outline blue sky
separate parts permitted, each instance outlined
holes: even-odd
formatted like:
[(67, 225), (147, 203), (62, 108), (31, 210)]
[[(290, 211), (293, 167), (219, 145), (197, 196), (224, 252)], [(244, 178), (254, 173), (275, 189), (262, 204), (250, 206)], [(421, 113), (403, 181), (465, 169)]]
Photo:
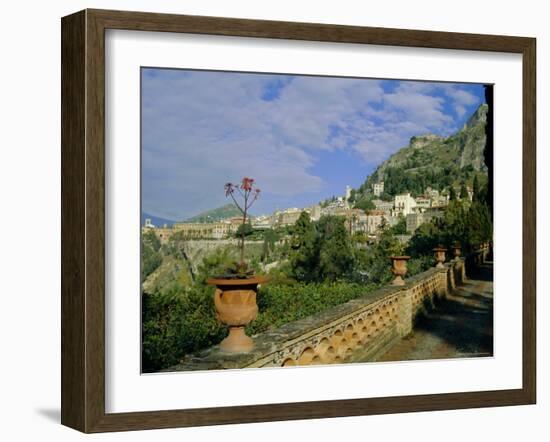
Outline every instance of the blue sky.
[(412, 136), (429, 133), (446, 136), (458, 130), (484, 100), (484, 85), (469, 84), (266, 74), (142, 68), (142, 210), (149, 214), (174, 220), (182, 220), (201, 212), (227, 203), (223, 189), (224, 183), (238, 181), (244, 176), (254, 177), (263, 193), (252, 210), (254, 214), (272, 213), (277, 208), (308, 206), (333, 195), (342, 195), (347, 184), (357, 188), (380, 163), (408, 143)]

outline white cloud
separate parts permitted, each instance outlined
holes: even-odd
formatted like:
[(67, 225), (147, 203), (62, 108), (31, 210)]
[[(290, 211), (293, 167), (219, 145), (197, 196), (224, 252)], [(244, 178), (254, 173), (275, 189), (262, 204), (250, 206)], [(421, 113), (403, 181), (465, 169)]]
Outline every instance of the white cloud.
[[(316, 77), (295, 77), (278, 84), (274, 80), (278, 76), (207, 72), (158, 71), (156, 75), (145, 74), (143, 84), (143, 209), (156, 215), (180, 219), (225, 202), (222, 185), (229, 180), (237, 180), (244, 176), (261, 177), (261, 184), (275, 199), (322, 191), (326, 185), (322, 177), (311, 173), (321, 151), (349, 150), (361, 153), (366, 165), (375, 165), (406, 144), (411, 136), (426, 132), (447, 133), (456, 125), (456, 121), (446, 110), (446, 103), (461, 117), (479, 98), (459, 86), (416, 82), (400, 82), (390, 93), (384, 93), (384, 83), (378, 80), (344, 79)], [(261, 99), (270, 88), (278, 88), (272, 101)]]

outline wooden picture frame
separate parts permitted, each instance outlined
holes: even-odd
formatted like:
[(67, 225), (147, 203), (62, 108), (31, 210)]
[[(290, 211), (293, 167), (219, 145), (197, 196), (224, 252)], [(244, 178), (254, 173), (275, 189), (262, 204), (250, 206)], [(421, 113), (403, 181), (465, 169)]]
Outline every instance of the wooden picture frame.
[[(84, 432), (99, 432), (300, 419), (530, 404), (536, 401), (536, 72), (536, 41), (532, 38), (302, 23), (99, 10), (84, 10), (62, 19), (62, 337), (62, 424)], [(522, 387), (517, 389), (290, 403), (123, 413), (105, 413), (105, 404), (105, 140), (105, 29), (153, 31), (297, 40), (499, 52), (521, 54), (523, 69), (523, 309)]]

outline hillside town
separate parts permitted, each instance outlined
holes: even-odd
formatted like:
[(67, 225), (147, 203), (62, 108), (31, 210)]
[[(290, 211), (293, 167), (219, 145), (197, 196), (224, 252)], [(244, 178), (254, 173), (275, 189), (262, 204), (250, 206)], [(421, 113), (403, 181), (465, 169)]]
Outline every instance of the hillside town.
[[(274, 213), (250, 217), (251, 226), (255, 230), (277, 229), (292, 226), (304, 211), (308, 213), (312, 221), (317, 221), (326, 214), (345, 218), (350, 235), (363, 235), (375, 239), (380, 231), (386, 226), (395, 226), (400, 220), (405, 219), (407, 234), (412, 235), (416, 230), (421, 225), (443, 215), (444, 208), (448, 205), (450, 197), (448, 193), (444, 193), (430, 187), (426, 188), (423, 194), (415, 197), (408, 193), (396, 195), (390, 200), (380, 198), (384, 193), (384, 181), (372, 185), (372, 202), (374, 209), (364, 210), (353, 207), (351, 201), (352, 188), (348, 185), (344, 195), (333, 198), (324, 203), (301, 208), (294, 207), (275, 211)], [(234, 236), (242, 222), (242, 217), (231, 217), (214, 222), (178, 222), (171, 225), (156, 226), (147, 218), (143, 227), (144, 231), (152, 230), (161, 241), (165, 243), (174, 233), (180, 233), (183, 237), (191, 239), (226, 239)], [(473, 190), (467, 186), (468, 198), (471, 202), (473, 196)]]

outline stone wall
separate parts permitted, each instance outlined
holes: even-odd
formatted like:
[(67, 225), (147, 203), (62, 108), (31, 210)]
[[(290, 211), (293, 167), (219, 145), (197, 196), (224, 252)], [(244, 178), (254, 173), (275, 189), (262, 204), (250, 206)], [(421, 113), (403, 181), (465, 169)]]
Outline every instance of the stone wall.
[(220, 369), (255, 367), (270, 367), (374, 361), (405, 336), (411, 333), (415, 319), (422, 310), (434, 304), (435, 298), (442, 298), (457, 285), (460, 285), (466, 276), (466, 264), (464, 259), (455, 259), (442, 269), (433, 268), (407, 279), (405, 286), (387, 286), (341, 305), (329, 309), (316, 315), (286, 324), (277, 329), (254, 336), (255, 347), (251, 352), (243, 354), (230, 354), (222, 352), (216, 345), (192, 357), (188, 357), (180, 364), (165, 371)]
[[(229, 246), (237, 247), (239, 243), (239, 239), (222, 239), (218, 240), (182, 240), (180, 243), (181, 250), (189, 261), (195, 273), (197, 272), (199, 264), (202, 262), (203, 258), (219, 248), (223, 248)], [(245, 241), (245, 245), (256, 244), (263, 244), (263, 241)]]

